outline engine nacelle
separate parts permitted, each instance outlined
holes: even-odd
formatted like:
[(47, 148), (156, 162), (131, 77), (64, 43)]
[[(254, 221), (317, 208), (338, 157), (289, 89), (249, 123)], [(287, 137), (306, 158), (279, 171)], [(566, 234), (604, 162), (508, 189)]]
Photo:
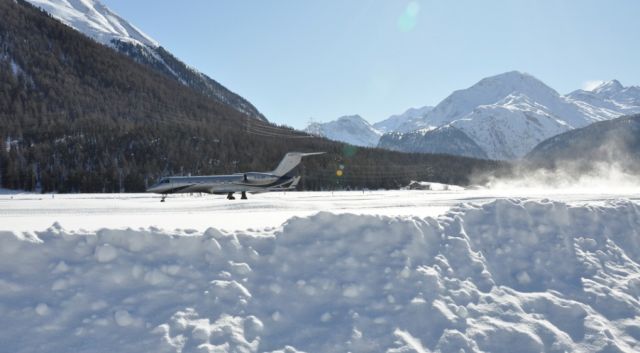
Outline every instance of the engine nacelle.
[(263, 173), (259, 173), (252, 172), (248, 173), (243, 173), (243, 182), (247, 184), (256, 185), (267, 185), (276, 182), (279, 178), (274, 175)]

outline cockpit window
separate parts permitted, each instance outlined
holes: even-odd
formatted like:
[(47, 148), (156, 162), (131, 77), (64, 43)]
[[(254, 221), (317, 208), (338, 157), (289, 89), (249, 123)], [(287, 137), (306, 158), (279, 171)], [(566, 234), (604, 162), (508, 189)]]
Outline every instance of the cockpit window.
[(170, 182), (169, 179), (163, 179), (159, 182), (162, 184), (165, 184)]

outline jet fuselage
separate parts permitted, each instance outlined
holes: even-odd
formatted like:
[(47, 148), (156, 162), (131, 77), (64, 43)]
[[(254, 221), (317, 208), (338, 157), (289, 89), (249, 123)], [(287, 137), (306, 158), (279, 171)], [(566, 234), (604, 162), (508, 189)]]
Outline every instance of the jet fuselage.
[(283, 187), (292, 182), (294, 178), (289, 176), (278, 176), (266, 173), (253, 173), (225, 175), (199, 176), (176, 176), (163, 178), (156, 184), (150, 187), (147, 191), (162, 194), (185, 193), (193, 193), (226, 194), (232, 192), (255, 192), (266, 191), (271, 188)]

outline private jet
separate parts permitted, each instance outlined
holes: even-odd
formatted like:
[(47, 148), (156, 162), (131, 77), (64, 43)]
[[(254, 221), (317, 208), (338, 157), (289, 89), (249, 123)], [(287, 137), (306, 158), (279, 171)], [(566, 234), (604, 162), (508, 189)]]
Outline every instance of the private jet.
[(324, 154), (324, 152), (303, 153), (297, 152), (289, 152), (284, 157), (276, 169), (269, 172), (251, 172), (228, 175), (193, 176), (174, 176), (161, 178), (159, 182), (145, 191), (162, 195), (161, 202), (164, 202), (168, 194), (185, 193), (227, 194), (227, 200), (235, 200), (234, 193), (241, 193), (241, 199), (247, 199), (247, 193), (259, 193), (264, 192), (294, 190), (300, 180), (300, 176), (293, 176), (293, 171), (299, 164), (303, 157)]

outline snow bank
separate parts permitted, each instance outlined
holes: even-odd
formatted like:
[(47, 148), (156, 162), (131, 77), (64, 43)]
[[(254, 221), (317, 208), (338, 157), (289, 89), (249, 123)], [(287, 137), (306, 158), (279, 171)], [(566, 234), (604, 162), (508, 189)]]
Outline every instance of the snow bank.
[(551, 201), (500, 200), (485, 204), (458, 206), (441, 219), (321, 214), (307, 218), (292, 218), (281, 228), (269, 233), (224, 233), (212, 228), (203, 233), (168, 234), (159, 230), (103, 230), (92, 233), (69, 233), (56, 224), (46, 231), (34, 234), (0, 233), (0, 339), (3, 351), (20, 352), (347, 352), (637, 352), (640, 348), (640, 205), (627, 201), (612, 201), (600, 206), (571, 206)]

